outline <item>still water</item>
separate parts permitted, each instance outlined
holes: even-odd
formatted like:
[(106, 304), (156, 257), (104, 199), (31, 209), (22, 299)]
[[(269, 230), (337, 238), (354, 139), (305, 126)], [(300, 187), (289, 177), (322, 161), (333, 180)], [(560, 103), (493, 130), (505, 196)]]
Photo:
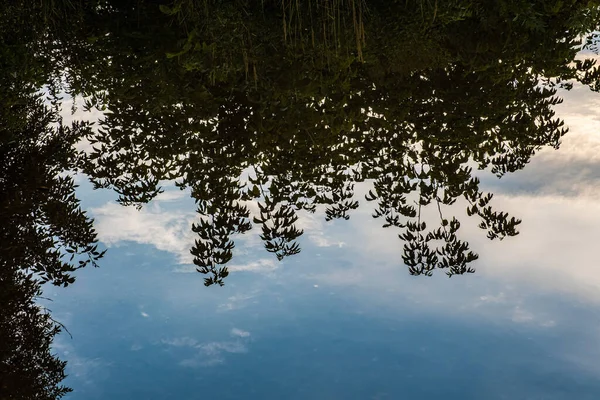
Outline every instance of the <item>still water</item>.
[(4, 2), (0, 25), (3, 46), (0, 55), (0, 399), (596, 399), (600, 397), (600, 273), (596, 248), (600, 230), (600, 74), (596, 67), (599, 14), (597, 2), (526, 1), (384, 2), (373, 0), (242, 1), (234, 2), (180, 0), (172, 2), (171, 1)]

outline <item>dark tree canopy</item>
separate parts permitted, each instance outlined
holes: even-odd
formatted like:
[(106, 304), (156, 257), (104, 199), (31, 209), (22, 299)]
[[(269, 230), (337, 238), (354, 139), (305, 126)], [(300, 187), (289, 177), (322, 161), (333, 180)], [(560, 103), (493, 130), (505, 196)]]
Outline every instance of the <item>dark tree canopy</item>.
[(60, 175), (70, 164), (73, 155), (72, 143), (79, 135), (80, 124), (69, 128), (62, 126), (48, 107), (36, 95), (22, 95), (12, 104), (2, 103), (0, 122), (0, 356), (0, 399), (58, 399), (71, 390), (59, 384), (64, 378), (65, 362), (59, 360), (51, 351), (52, 340), (60, 331), (59, 325), (35, 303), (41, 293), (41, 283), (49, 281), (56, 285), (66, 286), (75, 280), (71, 273), (89, 263), (95, 264), (102, 254), (96, 251), (96, 238), (91, 221), (80, 208), (74, 193), (75, 188), (72, 178)]
[[(86, 135), (94, 149), (81, 157), (79, 165), (97, 186), (117, 190), (122, 204), (142, 206), (160, 192), (160, 180), (175, 180), (178, 187), (190, 189), (202, 220), (192, 228), (199, 235), (192, 250), (198, 271), (209, 275), (205, 284), (223, 283), (234, 245), (232, 236), (258, 226), (266, 249), (280, 259), (300, 252), (298, 214), (325, 206), (325, 219), (348, 218), (360, 202), (352, 196), (355, 183), (367, 180), (375, 184), (365, 200), (375, 203), (374, 217), (381, 219), (384, 227), (396, 227), (404, 247), (402, 260), (412, 274), (430, 274), (439, 267), (451, 275), (474, 271), (470, 264), (478, 257), (458, 235), (460, 221), (444, 215), (443, 207), (461, 199), (490, 239), (516, 235), (519, 220), (491, 207), (491, 194), (481, 192), (470, 166), (489, 170), (499, 176), (522, 169), (537, 150), (545, 146), (558, 147), (565, 129), (551, 107), (559, 102), (557, 87), (568, 87), (574, 78), (595, 88), (598, 72), (592, 61), (574, 63), (581, 34), (592, 31), (597, 25), (596, 3), (576, 1), (462, 1), (444, 2), (332, 0), (312, 1), (201, 1), (181, 0), (169, 3), (106, 1), (74, 6), (65, 22), (50, 30), (57, 64), (71, 94), (85, 97), (88, 106), (106, 111), (96, 128)], [(439, 226), (430, 226), (420, 217), (425, 206), (439, 209)], [(246, 201), (258, 201), (261, 215), (250, 216)]]
[(74, 145), (89, 132), (89, 126), (78, 122), (68, 127), (60, 120), (51, 60), (41, 56), (44, 44), (48, 39), (46, 30), (39, 22), (34, 12), (15, 1), (3, 5), (0, 21), (0, 171), (0, 399), (58, 399), (71, 390), (60, 384), (64, 377), (65, 362), (59, 360), (51, 351), (52, 339), (60, 332), (60, 326), (37, 303), (43, 281), (66, 286), (74, 281), (73, 271), (89, 264), (95, 265), (102, 253), (97, 250), (97, 241), (91, 220), (83, 212), (75, 195), (75, 182), (66, 172), (73, 169), (77, 155)]
[(41, 285), (29, 275), (9, 269), (1, 269), (0, 274), (0, 393), (2, 399), (11, 400), (52, 400), (60, 398), (72, 390), (60, 384), (65, 377), (64, 371), (66, 362), (60, 360), (52, 352), (51, 345), (54, 338), (60, 331), (60, 327), (51, 317), (49, 313), (36, 304), (36, 297), (41, 295)]
[[(20, 83), (31, 90), (47, 85), (56, 105), (60, 90), (85, 98), (86, 105), (106, 112), (95, 128), (85, 124), (63, 127), (53, 111), (33, 116), (38, 126), (28, 127), (26, 118), (44, 107), (32, 93), (21, 106), (21, 126), (35, 137), (48, 128), (56, 132), (45, 154), (31, 154), (26, 137), (6, 140), (7, 169), (19, 185), (29, 182), (15, 165), (24, 159), (65, 155), (46, 172), (28, 171), (42, 181), (25, 185), (35, 191), (55, 186), (58, 204), (74, 203), (59, 211), (56, 206), (42, 207), (31, 215), (31, 244), (55, 249), (49, 271), (27, 260), (45, 278), (61, 283), (54, 271), (72, 272), (72, 264), (62, 263), (57, 239), (65, 241), (70, 252), (97, 255), (93, 237), (80, 234), (93, 231), (69, 192), (73, 181), (56, 175), (62, 170), (79, 169), (87, 173), (96, 186), (115, 189), (123, 204), (143, 205), (161, 191), (160, 180), (175, 180), (178, 187), (191, 189), (201, 220), (192, 228), (199, 236), (192, 250), (199, 272), (210, 274), (205, 284), (222, 283), (234, 244), (231, 236), (259, 226), (266, 249), (280, 259), (299, 252), (298, 212), (314, 212), (323, 204), (326, 219), (347, 218), (359, 205), (353, 194), (355, 183), (367, 180), (375, 184), (365, 200), (376, 203), (374, 217), (384, 220), (384, 227), (397, 227), (404, 247), (403, 260), (411, 274), (430, 274), (439, 267), (451, 275), (474, 271), (470, 264), (478, 257), (457, 234), (461, 222), (444, 216), (443, 207), (463, 198), (469, 215), (475, 215), (490, 239), (516, 235), (519, 220), (491, 207), (491, 194), (481, 192), (469, 165), (500, 175), (523, 168), (535, 151), (544, 146), (558, 147), (565, 130), (551, 107), (560, 101), (556, 94), (557, 87), (568, 87), (574, 78), (595, 88), (599, 71), (591, 60), (574, 62), (581, 36), (597, 26), (597, 4), (585, 1), (455, 1), (451, 2), (335, 0), (279, 1), (100, 1), (12, 3), (4, 21), (6, 42), (10, 43), (7, 71), (18, 62), (28, 64)], [(80, 228), (73, 236), (51, 222), (70, 213)], [(429, 227), (421, 217), (424, 206), (439, 209), (439, 227)], [(75, 156), (72, 147), (82, 137), (90, 141), (93, 151)], [(250, 216), (247, 201), (258, 201), (261, 215)], [(16, 35), (6, 28), (16, 23), (23, 31)], [(12, 217), (21, 215), (11, 203), (8, 207)], [(6, 190), (16, 194), (6, 179)]]

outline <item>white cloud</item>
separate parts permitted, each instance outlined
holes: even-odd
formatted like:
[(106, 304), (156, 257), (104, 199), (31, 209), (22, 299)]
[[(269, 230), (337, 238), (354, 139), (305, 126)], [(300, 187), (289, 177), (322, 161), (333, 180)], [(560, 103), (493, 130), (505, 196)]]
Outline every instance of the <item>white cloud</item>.
[(521, 308), (520, 306), (516, 306), (513, 311), (512, 320), (514, 322), (520, 323), (531, 322), (534, 318), (533, 314), (530, 312)]
[(227, 267), (230, 272), (236, 271), (265, 272), (270, 272), (278, 269), (278, 261), (271, 259), (259, 259), (259, 260), (245, 264), (233, 264)]
[[(258, 273), (267, 273), (275, 271), (279, 268), (278, 261), (271, 259), (258, 259), (260, 260), (253, 261), (246, 264), (230, 264), (226, 265), (230, 272), (237, 272), (242, 271)], [(195, 265), (180, 265), (174, 269), (174, 272), (183, 273), (193, 273), (197, 272)]]
[(111, 364), (100, 358), (91, 358), (80, 355), (78, 350), (72, 345), (66, 342), (64, 336), (57, 336), (52, 345), (52, 349), (58, 352), (60, 358), (67, 361), (67, 374), (75, 378), (86, 385), (93, 385), (108, 378), (109, 374), (109, 368)]
[[(186, 212), (179, 209), (175, 211), (161, 209), (161, 202), (176, 200), (182, 197), (185, 193), (177, 191), (173, 192), (162, 193), (157, 200), (139, 210), (132, 207), (125, 207), (112, 202), (91, 210), (96, 220), (95, 226), (101, 241), (108, 246), (118, 246), (123, 242), (130, 241), (138, 243), (151, 245), (160, 250), (170, 252), (176, 256), (178, 265), (174, 268), (174, 272), (187, 273), (196, 273), (196, 267), (193, 263), (193, 257), (190, 253), (197, 235), (191, 231), (191, 226), (198, 216), (193, 212)], [(279, 263), (273, 258), (263, 258), (242, 264), (234, 262), (239, 261), (241, 255), (237, 253), (233, 263), (227, 265), (230, 272), (242, 271), (260, 273), (269, 273), (279, 269)], [(245, 240), (244, 235), (235, 237), (236, 241)]]
[(316, 230), (308, 234), (309, 239), (318, 247), (329, 247), (333, 246), (341, 248), (347, 244), (345, 242), (341, 241), (332, 240), (326, 237), (326, 235), (322, 231)]
[[(336, 268), (332, 267), (324, 271), (310, 273), (306, 275), (307, 279), (338, 286), (353, 286), (362, 283), (366, 283), (364, 279), (366, 271), (360, 268)], [(376, 272), (380, 273), (379, 267)]]
[(131, 241), (155, 246), (157, 249), (174, 253), (181, 264), (188, 264), (192, 262), (192, 257), (189, 252), (194, 240), (194, 234), (190, 229), (195, 217), (195, 213), (178, 211), (166, 211), (162, 210), (159, 203), (152, 203), (138, 211), (132, 207), (125, 207), (111, 202), (103, 206), (91, 210), (96, 220), (95, 226), (100, 240), (109, 246), (117, 246), (124, 241)]
[(161, 343), (177, 347), (193, 347), (197, 345), (198, 344), (197, 340), (189, 337), (180, 337), (182, 338), (167, 339), (163, 339)]
[(166, 190), (155, 197), (153, 201), (156, 202), (169, 202), (182, 199), (188, 195), (188, 191), (180, 190)]
[[(556, 195), (504, 195), (498, 192), (493, 201), (496, 208), (524, 220), (519, 227), (520, 235), (501, 241), (490, 241), (485, 236), (485, 232), (477, 228), (477, 219), (465, 215), (461, 208), (456, 213), (462, 223), (460, 235), (480, 257), (474, 264), (477, 273), (449, 280), (445, 279), (442, 271), (434, 271), (434, 282), (426, 277), (409, 277), (400, 257), (402, 244), (393, 231), (381, 229), (376, 222), (361, 217), (349, 220), (350, 226), (346, 231), (353, 231), (353, 237), (348, 235), (343, 239), (350, 244), (343, 254), (336, 254), (337, 262), (325, 271), (315, 270), (307, 272), (306, 278), (320, 284), (361, 287), (383, 296), (387, 289), (404, 290), (407, 296), (411, 292), (422, 301), (434, 302), (443, 295), (448, 297), (442, 301), (451, 302), (455, 297), (460, 303), (461, 294), (452, 292), (456, 279), (467, 285), (472, 282), (484, 288), (490, 282), (511, 285), (527, 286), (536, 291), (547, 290), (568, 294), (589, 301), (600, 302), (600, 270), (598, 264), (597, 239), (600, 235), (600, 202), (590, 196), (568, 197)], [(502, 293), (496, 297), (484, 293), (476, 296), (483, 302), (493, 303), (502, 301)], [(418, 296), (419, 291), (431, 292), (431, 285), (451, 292), (427, 296)]]
[(574, 88), (572, 92), (563, 93), (566, 100), (563, 104), (556, 106), (557, 116), (563, 118), (569, 129), (568, 133), (563, 137), (560, 149), (544, 148), (536, 154), (524, 169), (508, 175), (499, 180), (486, 173), (480, 175), (486, 184), (490, 185), (494, 192), (498, 191), (506, 193), (518, 192), (532, 194), (570, 196), (574, 197), (583, 196), (600, 199), (600, 111), (600, 96), (591, 92), (587, 89), (579, 86)]
[(547, 320), (540, 323), (540, 326), (545, 327), (552, 327), (556, 326), (556, 322), (553, 320)]
[(238, 294), (234, 296), (230, 296), (225, 303), (219, 304), (218, 311), (228, 311), (240, 309), (246, 307), (251, 301), (253, 299), (258, 295), (258, 291), (252, 291), (254, 292), (243, 294)]
[(145, 313), (146, 312), (142, 312), (140, 313), (142, 317), (147, 318), (149, 317), (149, 314)]
[(143, 346), (139, 344), (135, 343), (130, 347), (131, 352), (132, 351), (138, 351), (144, 348), (143, 347)]
[(557, 326), (555, 320), (546, 318), (546, 313), (541, 312), (539, 313), (535, 313), (531, 311), (526, 309), (522, 305), (518, 305), (514, 307), (511, 318), (513, 322), (521, 324), (525, 324), (534, 325), (545, 328), (549, 328)]
[(196, 339), (185, 337), (170, 339), (162, 339), (163, 344), (175, 347), (186, 347), (194, 350), (193, 355), (180, 361), (179, 365), (185, 367), (205, 367), (225, 363), (225, 354), (241, 354), (249, 352), (245, 343), (249, 337), (250, 333), (234, 327), (229, 334), (237, 339), (226, 341), (215, 341), (202, 343), (198, 343)]
[(488, 295), (480, 296), (479, 300), (483, 303), (503, 303), (507, 301), (503, 292), (501, 292), (497, 295)]
[(492, 243), (478, 236), (472, 242), (475, 248), (479, 250), (481, 262), (478, 272), (490, 277), (521, 281), (525, 280), (530, 284), (597, 300), (600, 300), (600, 272), (597, 267), (596, 237), (600, 237), (600, 202), (584, 197), (567, 199), (559, 196), (521, 196), (509, 197), (499, 196), (497, 201), (500, 208), (510, 211), (523, 219), (519, 236), (497, 243)]
[(250, 332), (242, 330), (237, 328), (233, 328), (231, 331), (231, 335), (233, 336), (245, 338), (250, 336)]
[(193, 368), (200, 367), (208, 367), (224, 363), (226, 361), (222, 358), (218, 357), (206, 359), (193, 358), (185, 359), (179, 362), (179, 365), (183, 367)]
[(318, 247), (344, 247), (346, 243), (332, 238), (331, 236), (326, 234), (326, 226), (335, 224), (337, 221), (328, 222), (324, 220), (324, 208), (319, 206), (317, 210), (314, 214), (312, 213), (304, 212), (298, 213), (298, 220), (297, 225), (299, 229), (303, 229), (304, 233), (313, 244)]
[(205, 354), (211, 356), (215, 356), (219, 355), (224, 352), (229, 353), (245, 353), (248, 351), (246, 347), (243, 343), (236, 341), (232, 341), (228, 342), (211, 342), (198, 345), (195, 347), (199, 349)]

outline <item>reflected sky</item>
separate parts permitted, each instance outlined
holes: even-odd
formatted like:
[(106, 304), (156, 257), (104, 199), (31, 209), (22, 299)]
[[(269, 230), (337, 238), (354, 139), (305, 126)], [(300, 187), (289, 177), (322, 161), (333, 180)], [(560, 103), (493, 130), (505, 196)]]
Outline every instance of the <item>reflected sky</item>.
[[(45, 288), (54, 317), (65, 324), (72, 336), (62, 332), (53, 347), (68, 364), (66, 384), (74, 388), (68, 399), (241, 399), (438, 399), (597, 399), (600, 392), (599, 300), (600, 274), (595, 250), (600, 232), (600, 135), (600, 99), (586, 88), (576, 86), (555, 109), (570, 128), (559, 151), (544, 149), (522, 170), (499, 179), (484, 171), (478, 173), (484, 190), (493, 191), (496, 206), (522, 219), (519, 237), (489, 242), (472, 220), (464, 219), (463, 234), (481, 256), (475, 263), (476, 274), (461, 276), (410, 277), (401, 261), (402, 246), (393, 231), (382, 230), (380, 222), (371, 218), (372, 206), (359, 207), (349, 221), (324, 222), (321, 213), (301, 216), (303, 252), (280, 262), (264, 251), (255, 231), (239, 236), (226, 286), (205, 288), (191, 263), (189, 249), (195, 237), (189, 226), (195, 217), (193, 200), (185, 192), (170, 188), (141, 210), (116, 204), (113, 192), (93, 191), (84, 178), (80, 179), (79, 198), (92, 215), (101, 241), (109, 250), (99, 269), (87, 268), (77, 272), (77, 284), (64, 288)], [(355, 188), (358, 201), (370, 186), (366, 183)], [(462, 216), (462, 205), (451, 211)]]

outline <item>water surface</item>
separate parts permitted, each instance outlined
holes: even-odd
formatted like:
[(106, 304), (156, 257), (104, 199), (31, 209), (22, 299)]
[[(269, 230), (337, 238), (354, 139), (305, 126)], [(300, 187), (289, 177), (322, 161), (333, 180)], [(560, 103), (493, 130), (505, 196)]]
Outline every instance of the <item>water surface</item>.
[(600, 236), (600, 142), (599, 73), (596, 67), (597, 4), (584, 2), (458, 2), (450, 3), (354, 1), (261, 2), (180, 1), (169, 4), (160, 1), (6, 4), (0, 27), (3, 40), (0, 180), (2, 263), (0, 395), (7, 398), (130, 399), (400, 399), (596, 399), (600, 393), (599, 306), (596, 238)]

